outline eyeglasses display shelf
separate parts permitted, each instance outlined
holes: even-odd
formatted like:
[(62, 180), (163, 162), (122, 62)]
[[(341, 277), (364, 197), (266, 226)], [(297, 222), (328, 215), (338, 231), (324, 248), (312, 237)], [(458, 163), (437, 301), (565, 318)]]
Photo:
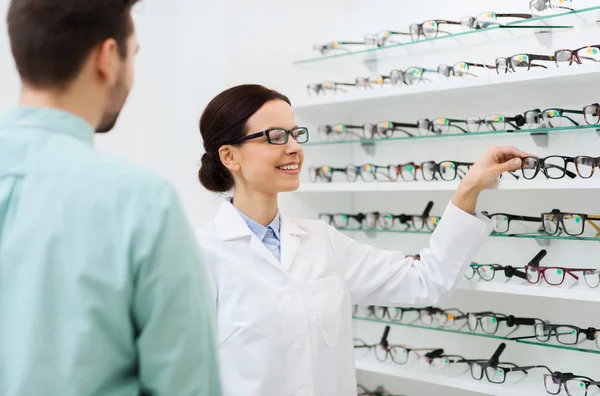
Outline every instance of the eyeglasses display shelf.
[(527, 71), (499, 75), (494, 72), (471, 78), (457, 78), (441, 81), (421, 83), (408, 86), (396, 87), (375, 87), (371, 89), (354, 88), (350, 92), (315, 96), (304, 95), (293, 99), (294, 107), (297, 116), (308, 119), (328, 114), (337, 114), (342, 112), (348, 114), (359, 114), (367, 106), (376, 106), (380, 105), (395, 106), (416, 101), (415, 96), (423, 96), (418, 99), (424, 101), (426, 96), (441, 98), (444, 93), (454, 97), (459, 96), (479, 98), (484, 98), (489, 101), (498, 99), (499, 103), (506, 102), (505, 98), (512, 98), (517, 87), (521, 92), (538, 90), (542, 88), (551, 90), (557, 94), (567, 87), (580, 86), (594, 86), (600, 77), (600, 64), (590, 64), (561, 67), (552, 67), (543, 70)]
[(515, 29), (525, 29), (539, 26), (552, 25), (556, 25), (566, 27), (573, 23), (580, 23), (581, 19), (587, 20), (586, 14), (590, 14), (592, 19), (595, 11), (600, 10), (600, 6), (594, 6), (553, 14), (537, 16), (531, 18), (505, 23), (504, 26), (495, 25), (483, 28), (461, 31), (446, 35), (438, 35), (437, 37), (415, 41), (411, 41), (407, 37), (404, 42), (378, 46), (371, 46), (351, 51), (334, 53), (317, 56), (295, 61), (294, 64), (298, 65), (325, 61), (340, 58), (348, 58), (361, 55), (367, 55), (374, 52), (378, 53), (391, 52), (406, 46), (410, 51), (414, 51), (413, 47), (423, 47), (427, 48), (429, 43), (442, 40), (447, 42), (451, 40), (458, 40), (463, 45), (467, 43), (465, 39), (471, 39), (476, 40), (480, 38), (488, 43), (490, 40), (490, 33), (494, 32), (511, 31)]
[(409, 364), (403, 366), (393, 363), (383, 363), (379, 362), (374, 358), (366, 358), (355, 361), (357, 370), (403, 378), (405, 379), (429, 383), (433, 383), (437, 385), (489, 395), (500, 396), (525, 396), (548, 395), (545, 391), (542, 376), (533, 372), (523, 381), (517, 384), (492, 384), (484, 380), (477, 381), (472, 378), (468, 371), (458, 376), (450, 376), (446, 375), (442, 372), (436, 372), (420, 365), (419, 363)]
[[(327, 183), (321, 182), (311, 183), (305, 180), (297, 191), (303, 193), (346, 192), (394, 192), (417, 191), (455, 191), (459, 183), (458, 181), (439, 181), (429, 182), (425, 181), (409, 182), (397, 181), (399, 182), (339, 182)], [(600, 189), (600, 179), (569, 179), (552, 180), (541, 177), (531, 180), (508, 180), (509, 176), (505, 176), (505, 180), (500, 181), (491, 189), (502, 190), (593, 190)]]
[(491, 293), (506, 294), (525, 296), (542, 297), (567, 300), (593, 302), (600, 303), (600, 288), (592, 289), (583, 287), (572, 288), (544, 285), (532, 285), (526, 282), (521, 284), (510, 282), (506, 283), (491, 281), (471, 281), (464, 279), (459, 285), (459, 290), (467, 290)]

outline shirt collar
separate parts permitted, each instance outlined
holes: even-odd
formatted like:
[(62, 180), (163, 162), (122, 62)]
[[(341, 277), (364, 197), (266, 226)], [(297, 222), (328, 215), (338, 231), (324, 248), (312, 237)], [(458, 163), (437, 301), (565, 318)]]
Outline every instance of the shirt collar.
[(0, 118), (0, 130), (11, 128), (32, 128), (66, 134), (82, 141), (92, 146), (95, 132), (93, 127), (83, 119), (73, 114), (58, 109), (45, 107), (18, 107)]
[(271, 223), (266, 227), (258, 223), (247, 216), (236, 208), (236, 209), (242, 218), (246, 223), (251, 231), (262, 241), (266, 237), (267, 231), (270, 228), (273, 232), (276, 238), (280, 240), (280, 216), (279, 211)]

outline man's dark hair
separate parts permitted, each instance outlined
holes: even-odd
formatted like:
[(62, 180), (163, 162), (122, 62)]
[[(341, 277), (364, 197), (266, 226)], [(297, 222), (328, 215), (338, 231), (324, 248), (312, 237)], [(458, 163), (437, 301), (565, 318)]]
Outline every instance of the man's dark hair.
[(127, 39), (133, 31), (133, 25), (130, 13), (133, 6), (139, 0), (11, 0), (7, 17), (8, 29), (12, 51), (20, 76), (24, 82), (38, 88), (63, 88), (75, 78), (87, 57), (96, 45), (109, 38), (115, 39), (118, 44), (119, 53), (123, 58), (127, 56)]

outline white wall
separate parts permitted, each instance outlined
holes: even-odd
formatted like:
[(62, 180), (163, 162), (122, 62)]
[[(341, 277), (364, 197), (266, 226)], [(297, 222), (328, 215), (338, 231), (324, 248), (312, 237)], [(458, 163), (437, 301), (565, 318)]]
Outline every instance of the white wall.
[[(224, 4), (217, 0), (190, 1), (179, 0), (175, 2), (158, 1), (146, 1), (137, 6), (134, 14), (141, 50), (136, 61), (136, 78), (135, 85), (115, 129), (108, 134), (97, 136), (96, 144), (99, 149), (131, 160), (151, 168), (171, 180), (177, 188), (193, 223), (197, 224), (212, 218), (217, 204), (216, 197), (202, 189), (196, 177), (202, 151), (198, 123), (201, 112), (210, 99), (225, 87), (224, 61), (222, 41)], [(0, 10), (2, 14), (0, 41), (0, 114), (18, 103), (20, 84), (10, 52), (8, 37), (5, 33), (5, 13), (9, 0), (0, 0)]]

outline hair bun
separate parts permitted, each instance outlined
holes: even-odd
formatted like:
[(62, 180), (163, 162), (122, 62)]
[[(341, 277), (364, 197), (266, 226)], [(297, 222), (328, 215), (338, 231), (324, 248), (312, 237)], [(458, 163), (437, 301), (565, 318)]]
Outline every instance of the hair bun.
[(232, 175), (222, 163), (219, 156), (209, 152), (205, 152), (201, 158), (201, 165), (198, 175), (200, 183), (208, 190), (213, 192), (224, 193), (230, 191), (234, 185), (234, 180)]

